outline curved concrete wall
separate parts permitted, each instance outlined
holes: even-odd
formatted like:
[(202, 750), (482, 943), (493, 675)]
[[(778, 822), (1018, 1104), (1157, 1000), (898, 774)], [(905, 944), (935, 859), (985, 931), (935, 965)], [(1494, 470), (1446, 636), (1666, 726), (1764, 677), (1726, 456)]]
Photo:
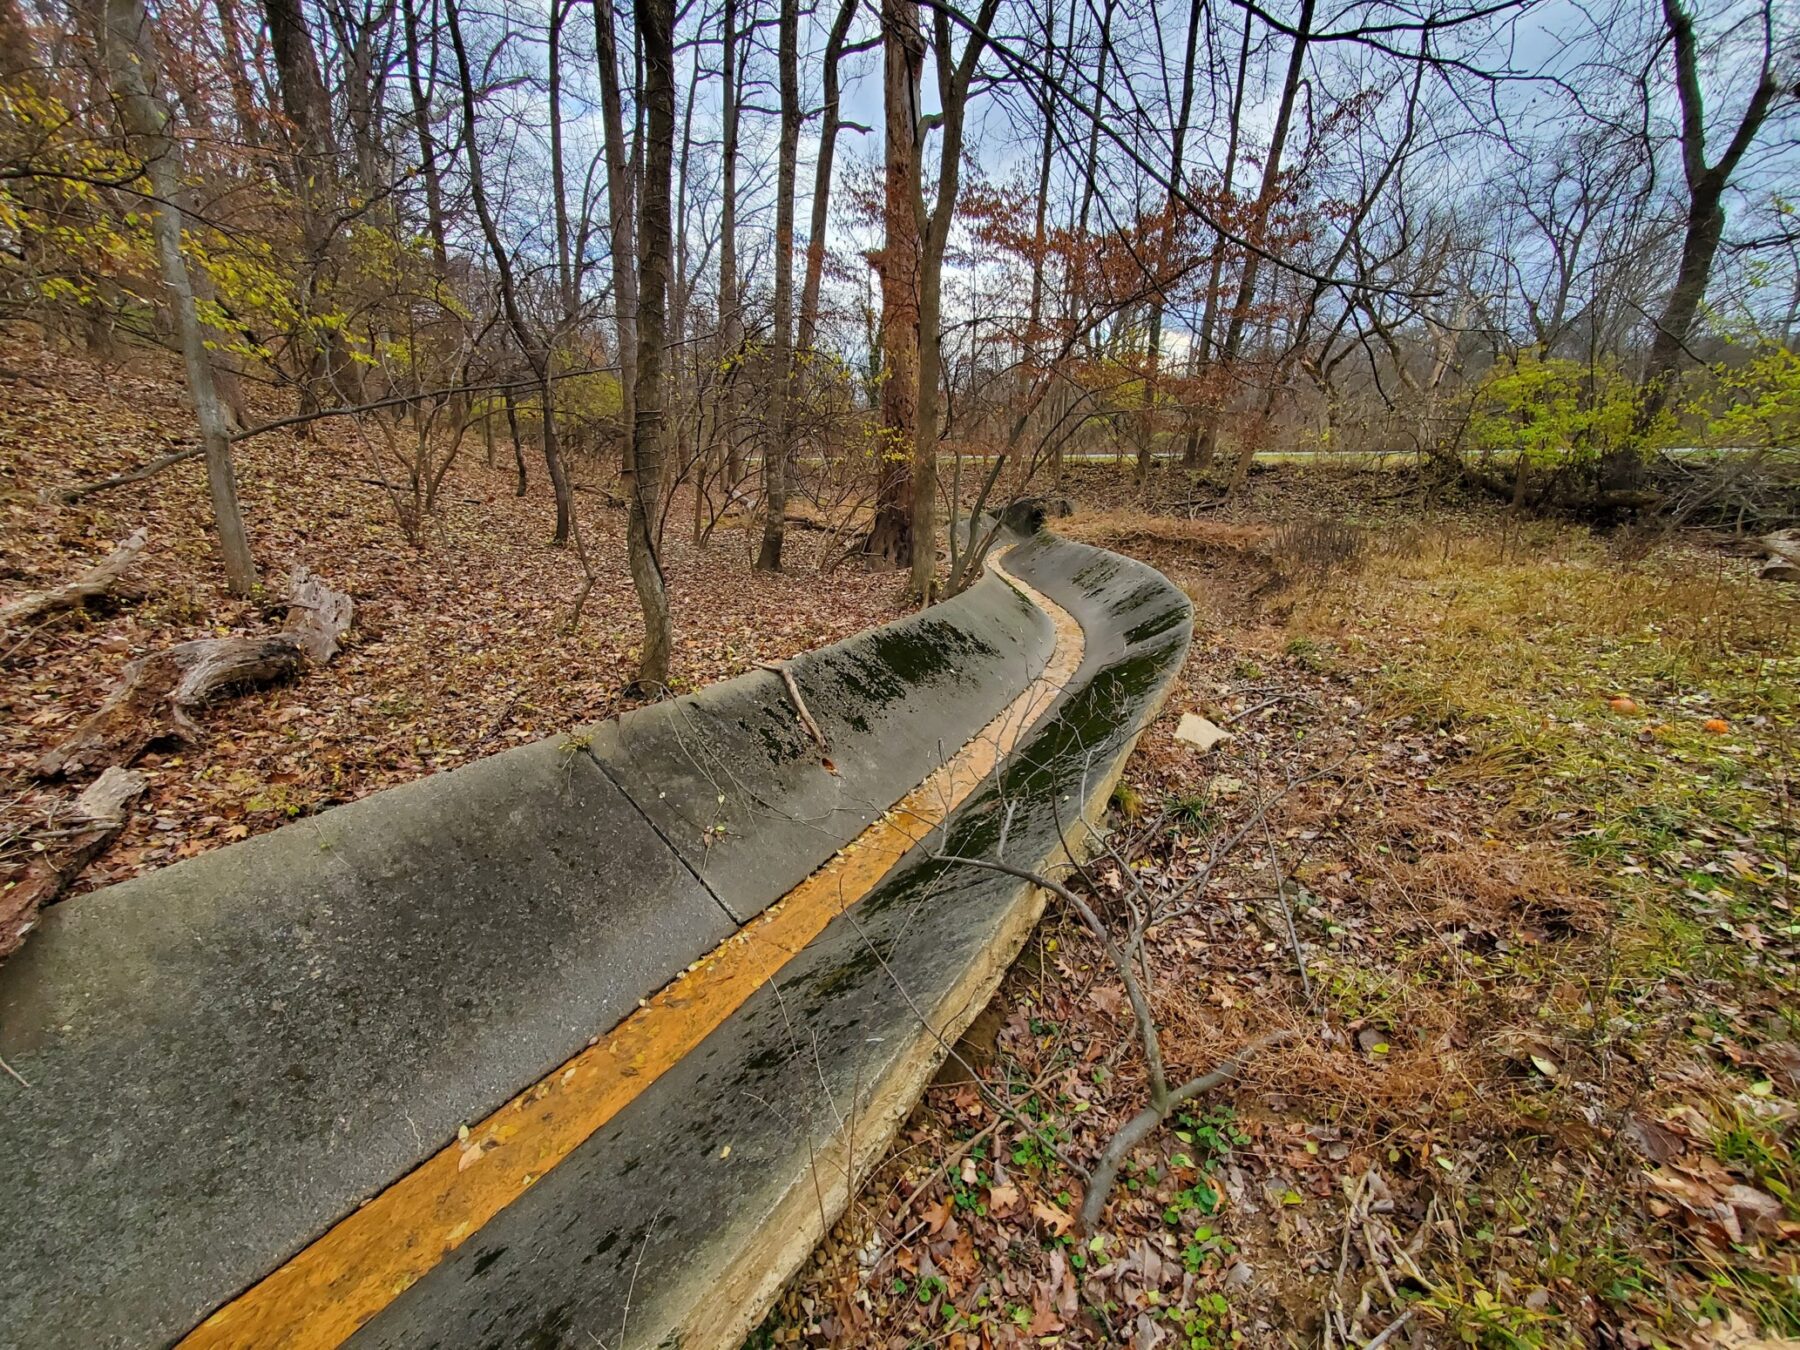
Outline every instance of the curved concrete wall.
[(356, 1347), (606, 1344), (615, 1347), (737, 1347), (843, 1208), (854, 1182), (876, 1164), (948, 1048), (988, 999), (1041, 914), (1042, 896), (1010, 877), (936, 860), (935, 854), (992, 857), (1009, 804), (1008, 858), (1027, 866), (1046, 867), (1063, 854), (1063, 834), (1102, 809), (1124, 760), (1181, 666), (1191, 635), (1191, 605), (1159, 572), (1091, 547), (1040, 536), (1007, 555), (1007, 568), (1076, 614), (1087, 638), (1083, 663), (1058, 704), (1002, 769), (951, 817), (945, 834), (914, 850), (860, 903), (839, 917), (709, 1038), (352, 1338)]
[(829, 743), (830, 767), (798, 725), (779, 676), (765, 671), (387, 792), (57, 907), (0, 976), (0, 1053), (33, 1084), (29, 1092), (0, 1084), (0, 1223), (10, 1236), (0, 1276), (0, 1345), (136, 1346), (171, 1340), (479, 1118), (552, 1069), (829, 858), (1014, 698), (1044, 665), (1054, 640), (1048, 619), (1013, 588), (991, 577), (957, 600), (794, 660), (794, 677)]

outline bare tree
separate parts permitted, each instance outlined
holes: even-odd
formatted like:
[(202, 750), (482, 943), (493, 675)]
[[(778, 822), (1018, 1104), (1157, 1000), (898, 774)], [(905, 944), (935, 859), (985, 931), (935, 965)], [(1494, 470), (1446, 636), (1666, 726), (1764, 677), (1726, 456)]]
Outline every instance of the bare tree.
[(671, 249), (671, 184), (674, 131), (674, 0), (636, 0), (635, 11), (644, 64), (643, 103), (646, 118), (637, 332), (638, 354), (634, 402), (633, 461), (627, 501), (630, 569), (645, 621), (645, 636), (635, 685), (644, 692), (659, 692), (667, 687), (672, 651), (671, 619), (657, 534), (663, 461), (668, 442), (667, 393), (664, 379), (666, 311)]
[(969, 94), (985, 41), (985, 35), (997, 12), (999, 0), (983, 0), (976, 22), (966, 38), (960, 57), (955, 51), (949, 17), (940, 8), (933, 13), (935, 67), (938, 75), (940, 154), (934, 202), (927, 210), (916, 169), (910, 193), (919, 241), (917, 335), (918, 369), (912, 471), (912, 549), (910, 590), (917, 599), (927, 603), (933, 596), (936, 559), (937, 460), (939, 388), (942, 372), (942, 277), (944, 258), (959, 191)]
[(514, 338), (538, 384), (543, 452), (556, 503), (556, 523), (552, 542), (559, 546), (569, 542), (574, 525), (574, 498), (559, 452), (551, 348), (526, 315), (510, 251), (503, 239), (486, 190), (477, 120), (477, 96), (456, 0), (445, 0), (446, 20), (457, 63), (470, 191), (499, 281), (503, 309)]
[(788, 494), (787, 475), (792, 449), (793, 297), (792, 274), (793, 266), (796, 163), (801, 116), (798, 71), (798, 0), (779, 0), (779, 55), (780, 127), (778, 159), (774, 270), (773, 335), (770, 356), (772, 367), (769, 397), (768, 433), (763, 448), (764, 530), (756, 566), (766, 571), (781, 571)]
[[(1676, 276), (1657, 321), (1641, 387), (1635, 425), (1640, 437), (1654, 425), (1668, 402), (1696, 314), (1705, 295), (1725, 226), (1724, 195), (1745, 156), (1784, 91), (1776, 66), (1774, 0), (1764, 0), (1759, 9), (1760, 57), (1756, 83), (1717, 161), (1707, 163), (1707, 106), (1700, 73), (1701, 55), (1692, 17), (1679, 0), (1662, 0), (1664, 40), (1671, 53), (1679, 108), (1679, 137), (1683, 180), (1687, 194), (1682, 251)], [(1631, 490), (1641, 478), (1641, 442), (1623, 446), (1603, 469), (1602, 481), (1605, 488)], [(1786, 96), (1791, 100), (1800, 96), (1790, 77)]]
[(99, 16), (102, 57), (127, 134), (141, 146), (143, 173), (151, 185), (148, 199), (162, 280), (173, 315), (190, 395), (204, 446), (209, 490), (228, 587), (236, 595), (250, 595), (258, 575), (238, 503), (227, 413), (218, 393), (204, 326), (199, 315), (183, 242), (181, 142), (170, 131), (171, 113), (155, 89), (162, 70), (151, 25), (141, 0), (105, 0)]
[(914, 493), (909, 469), (918, 432), (920, 263), (920, 226), (917, 208), (922, 112), (920, 98), (925, 45), (916, 0), (881, 0), (884, 63), (885, 152), (884, 173), (884, 238), (878, 264), (882, 299), (880, 329), (880, 440), (876, 446), (877, 488), (874, 520), (863, 551), (896, 568), (910, 565), (915, 544), (912, 529)]

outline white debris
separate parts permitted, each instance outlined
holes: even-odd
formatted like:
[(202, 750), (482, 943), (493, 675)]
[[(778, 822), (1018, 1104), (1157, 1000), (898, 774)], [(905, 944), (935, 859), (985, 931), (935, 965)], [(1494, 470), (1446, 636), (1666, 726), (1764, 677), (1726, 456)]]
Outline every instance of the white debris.
[(1193, 713), (1184, 713), (1181, 718), (1174, 734), (1176, 739), (1194, 746), (1203, 753), (1232, 738), (1230, 733), (1206, 718)]

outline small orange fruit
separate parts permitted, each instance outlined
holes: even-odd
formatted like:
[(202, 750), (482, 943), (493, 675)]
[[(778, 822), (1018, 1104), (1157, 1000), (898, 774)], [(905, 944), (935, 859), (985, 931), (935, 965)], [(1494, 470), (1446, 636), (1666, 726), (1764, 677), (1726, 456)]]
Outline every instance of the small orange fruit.
[(1704, 721), (1704, 730), (1710, 733), (1720, 735), (1727, 734), (1730, 730), (1730, 724), (1724, 719), (1715, 717)]
[(1633, 716), (1638, 714), (1639, 706), (1632, 698), (1625, 696), (1618, 696), (1609, 700), (1609, 706), (1613, 712), (1622, 716)]

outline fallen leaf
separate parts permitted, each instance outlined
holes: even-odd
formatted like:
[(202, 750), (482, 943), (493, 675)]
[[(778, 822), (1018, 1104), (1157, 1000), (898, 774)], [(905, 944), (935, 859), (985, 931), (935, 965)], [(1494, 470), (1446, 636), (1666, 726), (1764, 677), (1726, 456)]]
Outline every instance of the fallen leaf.
[(1073, 1217), (1065, 1211), (1046, 1202), (1038, 1201), (1031, 1206), (1031, 1213), (1050, 1229), (1052, 1236), (1062, 1236), (1073, 1227)]

